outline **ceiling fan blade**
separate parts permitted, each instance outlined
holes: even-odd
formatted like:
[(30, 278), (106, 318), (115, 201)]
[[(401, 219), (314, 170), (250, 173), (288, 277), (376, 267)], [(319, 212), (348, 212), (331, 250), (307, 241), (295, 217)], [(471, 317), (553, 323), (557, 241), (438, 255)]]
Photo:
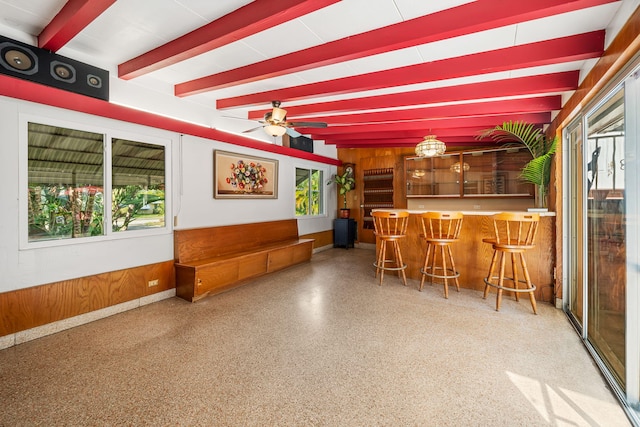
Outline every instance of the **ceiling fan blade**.
[(255, 131), (259, 129), (263, 128), (263, 126), (259, 126), (257, 127), (243, 131), (242, 133), (247, 133)]
[(296, 138), (301, 136), (302, 134), (297, 131), (296, 130), (289, 127), (286, 128), (286, 133), (291, 137)]
[(289, 125), (295, 127), (308, 127), (321, 128), (325, 128), (327, 127), (327, 123), (321, 122), (290, 122)]
[(244, 117), (239, 117), (233, 116), (223, 115), (220, 117), (224, 118), (228, 118), (240, 120), (251, 121), (255, 121)]

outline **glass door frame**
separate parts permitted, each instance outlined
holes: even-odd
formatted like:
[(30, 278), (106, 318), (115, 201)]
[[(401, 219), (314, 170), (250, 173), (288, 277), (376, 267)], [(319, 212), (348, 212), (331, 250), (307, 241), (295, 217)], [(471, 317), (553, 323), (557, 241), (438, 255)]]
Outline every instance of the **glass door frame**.
[[(640, 173), (625, 173), (625, 187), (629, 192), (626, 198), (627, 232), (627, 252), (626, 267), (627, 281), (625, 301), (626, 305), (625, 320), (626, 329), (625, 342), (625, 390), (621, 389), (594, 347), (587, 338), (589, 317), (587, 285), (587, 253), (585, 244), (587, 235), (586, 219), (587, 215), (586, 193), (585, 192), (587, 156), (584, 152), (587, 125), (586, 118), (607, 99), (624, 86), (625, 130), (625, 159), (626, 167), (635, 171), (640, 170), (640, 58), (636, 58), (616, 79), (579, 113), (578, 117), (563, 129), (562, 164), (563, 197), (562, 204), (564, 214), (562, 222), (563, 234), (563, 252), (564, 266), (562, 274), (563, 282), (563, 309), (574, 326), (594, 360), (631, 418), (640, 426)], [(571, 279), (579, 280), (578, 286), (582, 288), (582, 321), (571, 313)], [(577, 126), (581, 126), (581, 135), (578, 147), (574, 150), (570, 143), (569, 134)], [(577, 212), (572, 211), (572, 198), (576, 198), (574, 206)], [(573, 232), (578, 232), (581, 236), (573, 236)], [(582, 271), (575, 278), (578, 268)], [(577, 244), (571, 245), (575, 237)], [(580, 168), (577, 172), (575, 166)]]
[[(627, 327), (626, 348), (627, 372), (626, 379), (627, 383), (626, 392), (627, 400), (636, 411), (636, 415), (640, 418), (640, 277), (640, 222), (640, 173), (627, 173), (626, 177), (627, 197), (627, 234), (632, 237), (627, 240), (627, 273), (626, 318)], [(640, 65), (636, 65), (640, 60), (636, 60), (635, 71), (625, 79), (625, 133), (627, 140), (625, 151), (626, 167), (636, 171), (640, 171)]]

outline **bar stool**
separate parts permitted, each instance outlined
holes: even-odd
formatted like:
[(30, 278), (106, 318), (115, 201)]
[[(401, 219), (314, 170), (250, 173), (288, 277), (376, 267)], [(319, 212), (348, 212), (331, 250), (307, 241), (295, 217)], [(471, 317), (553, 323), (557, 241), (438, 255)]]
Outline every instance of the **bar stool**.
[[(378, 253), (376, 262), (373, 264), (376, 268), (375, 278), (380, 274), (380, 286), (382, 283), (385, 271), (398, 271), (402, 276), (403, 285), (407, 286), (405, 270), (407, 265), (403, 263), (399, 242), (406, 237), (406, 232), (408, 224), (409, 211), (373, 211), (372, 215), (374, 223), (374, 231)], [(387, 259), (387, 244), (391, 244), (393, 259)], [(395, 266), (386, 266), (392, 262)]]
[[(496, 310), (499, 312), (503, 290), (513, 292), (516, 300), (519, 301), (519, 293), (528, 293), (534, 314), (537, 314), (537, 310), (534, 292), (536, 287), (531, 281), (524, 255), (526, 251), (535, 247), (534, 242), (539, 221), (539, 213), (501, 213), (493, 215), (494, 238), (484, 238), (483, 242), (491, 244), (494, 251), (488, 274), (484, 280), (485, 286), (483, 299), (488, 297), (489, 287), (497, 287)], [(509, 253), (511, 257), (512, 277), (505, 277), (505, 257)], [(494, 271), (497, 265), (498, 255), (500, 259), (498, 276), (494, 276)], [(513, 287), (505, 287), (505, 280), (512, 282)], [(524, 277), (524, 281), (520, 279), (518, 275), (519, 267)], [(526, 287), (520, 288), (519, 283), (524, 283)]]
[[(423, 266), (420, 270), (422, 274), (419, 290), (422, 291), (426, 275), (433, 279), (443, 279), (444, 289), (444, 296), (448, 299), (448, 280), (453, 278), (456, 288), (459, 293), (459, 283), (458, 278), (460, 274), (456, 269), (454, 259), (451, 250), (451, 244), (459, 240), (464, 215), (460, 212), (426, 212), (420, 215), (422, 230), (420, 237), (426, 241), (427, 246)], [(448, 260), (450, 267), (446, 266)]]

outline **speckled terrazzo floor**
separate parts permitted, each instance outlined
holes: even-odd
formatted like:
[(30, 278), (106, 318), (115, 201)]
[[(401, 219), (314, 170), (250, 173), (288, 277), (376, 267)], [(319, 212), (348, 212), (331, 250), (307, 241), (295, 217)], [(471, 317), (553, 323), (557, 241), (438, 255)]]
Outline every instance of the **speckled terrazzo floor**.
[(381, 288), (373, 276), (373, 251), (364, 249), (331, 249), (314, 255), (312, 261), (260, 279), (235, 290), (191, 304), (176, 297), (0, 351), (0, 426), (110, 425), (251, 426), (626, 426), (629, 422), (562, 312), (545, 303), (539, 304), (539, 316), (533, 316), (527, 298), (518, 303), (506, 297), (500, 313), (494, 312), (494, 299), (482, 300), (480, 292), (465, 290), (443, 299), (441, 286), (425, 286), (424, 292), (417, 292), (417, 280), (404, 287), (396, 276), (389, 275)]

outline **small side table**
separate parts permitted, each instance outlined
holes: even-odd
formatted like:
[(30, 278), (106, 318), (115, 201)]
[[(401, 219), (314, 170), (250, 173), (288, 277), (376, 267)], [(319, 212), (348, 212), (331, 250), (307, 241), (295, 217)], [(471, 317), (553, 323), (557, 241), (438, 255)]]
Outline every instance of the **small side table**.
[(344, 219), (339, 218), (334, 220), (334, 247), (344, 247), (347, 249), (350, 247), (355, 248), (354, 243), (356, 238), (357, 224), (355, 220), (350, 218)]

